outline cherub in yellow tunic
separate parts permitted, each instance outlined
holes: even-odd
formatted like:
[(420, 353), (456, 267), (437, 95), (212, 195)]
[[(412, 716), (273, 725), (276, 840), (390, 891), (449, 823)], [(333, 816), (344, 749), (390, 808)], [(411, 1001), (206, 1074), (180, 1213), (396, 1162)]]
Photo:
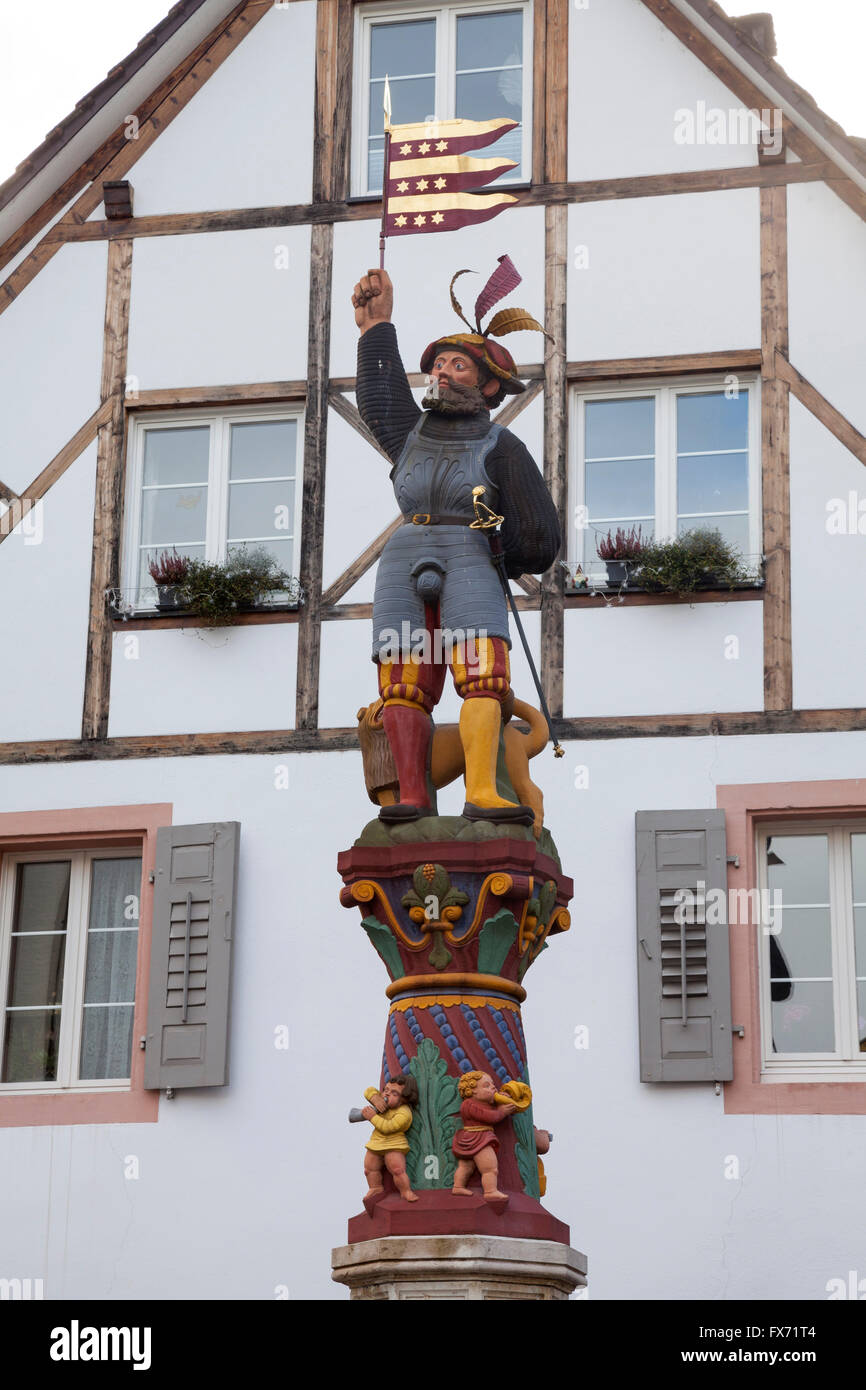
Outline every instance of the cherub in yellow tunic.
[(365, 1202), (381, 1195), (383, 1188), (383, 1162), (392, 1176), (397, 1190), (403, 1199), (412, 1202), (419, 1200), (411, 1187), (406, 1168), (405, 1154), (409, 1151), (407, 1132), (412, 1123), (414, 1110), (419, 1098), (417, 1083), (412, 1075), (401, 1074), (388, 1081), (380, 1094), (376, 1087), (368, 1087), (363, 1094), (369, 1103), (360, 1113), (374, 1125), (374, 1132), (366, 1146), (364, 1169), (368, 1184)]

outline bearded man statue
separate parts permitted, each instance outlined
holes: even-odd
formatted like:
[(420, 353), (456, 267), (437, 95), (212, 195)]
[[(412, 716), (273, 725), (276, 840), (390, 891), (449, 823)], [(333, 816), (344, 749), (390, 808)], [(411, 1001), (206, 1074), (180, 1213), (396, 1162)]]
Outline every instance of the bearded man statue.
[[(433, 732), (432, 713), (442, 694), (447, 664), (462, 702), (458, 729), (465, 754), (466, 802), (462, 813), (468, 819), (531, 823), (532, 809), (501, 797), (495, 785), (503, 703), (510, 691), (510, 638), (506, 595), (484, 530), (472, 526), (479, 516), (473, 491), (483, 487), (483, 515), (502, 514), (500, 534), (507, 576), (542, 573), (555, 561), (562, 541), (557, 512), (542, 476), (523, 442), (489, 417), (507, 396), (524, 392), (511, 355), (491, 334), (541, 326), (519, 309), (501, 310), (482, 332), (479, 319), (521, 280), (507, 256), (503, 258), (476, 303), (476, 330), (433, 339), (419, 363), (430, 383), (419, 410), (401, 360), (392, 321), (393, 285), (385, 270), (371, 270), (356, 283), (352, 298), (358, 328), (357, 401), (361, 418), (394, 465), (390, 474), (403, 523), (389, 540), (379, 561), (373, 607), (373, 660), (377, 662), (383, 724), (394, 757), (400, 789), (399, 801), (379, 809), (382, 821), (401, 822), (432, 814), (428, 776)], [(452, 279), (451, 304), (464, 317), (454, 296)]]

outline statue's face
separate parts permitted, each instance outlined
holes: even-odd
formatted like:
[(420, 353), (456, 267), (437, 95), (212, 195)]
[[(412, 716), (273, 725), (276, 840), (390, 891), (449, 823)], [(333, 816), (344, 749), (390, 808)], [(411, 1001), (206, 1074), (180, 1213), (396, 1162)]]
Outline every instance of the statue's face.
[(479, 370), (477, 364), (467, 354), (449, 349), (441, 349), (430, 368), (431, 386), (422, 403), (423, 408), (451, 415), (473, 415), (488, 408), (486, 398), (495, 394), (499, 385), (495, 380), (487, 381), (483, 387), (479, 387)]
[(402, 1102), (402, 1087), (390, 1082), (384, 1086), (382, 1093), (388, 1108), (397, 1108)]
[(489, 1074), (483, 1074), (476, 1084), (474, 1094), (474, 1098), (484, 1103), (492, 1103), (496, 1090), (495, 1085)]

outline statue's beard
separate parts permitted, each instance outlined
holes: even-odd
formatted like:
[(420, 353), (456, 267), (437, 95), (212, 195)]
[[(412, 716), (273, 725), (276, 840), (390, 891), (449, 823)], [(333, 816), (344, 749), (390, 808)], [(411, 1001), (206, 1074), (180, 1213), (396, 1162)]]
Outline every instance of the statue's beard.
[(422, 408), (446, 415), (474, 415), (489, 408), (486, 398), (478, 387), (460, 385), (455, 383), (447, 384), (433, 381), (421, 402)]

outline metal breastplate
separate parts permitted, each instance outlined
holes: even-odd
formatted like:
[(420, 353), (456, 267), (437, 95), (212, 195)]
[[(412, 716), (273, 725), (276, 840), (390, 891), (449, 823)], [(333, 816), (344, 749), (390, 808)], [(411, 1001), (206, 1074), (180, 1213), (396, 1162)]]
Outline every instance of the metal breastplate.
[(483, 485), (486, 489), (484, 499), (488, 506), (495, 507), (496, 491), (485, 469), (484, 461), (497, 441), (501, 427), (493, 422), (485, 435), (476, 439), (439, 440), (420, 435), (423, 416), (410, 433), (392, 474), (393, 488), (402, 514), (409, 517), (420, 513), (441, 514), (465, 517), (468, 523), (475, 517), (472, 494), (473, 487)]

